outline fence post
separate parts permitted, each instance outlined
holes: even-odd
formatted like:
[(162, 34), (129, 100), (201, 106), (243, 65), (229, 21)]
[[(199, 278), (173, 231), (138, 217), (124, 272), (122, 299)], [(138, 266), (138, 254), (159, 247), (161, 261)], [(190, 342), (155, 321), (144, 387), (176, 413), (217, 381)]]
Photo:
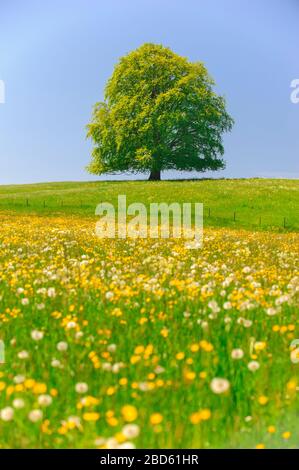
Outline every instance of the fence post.
[(234, 219), (232, 220), (236, 221), (236, 212), (234, 212)]

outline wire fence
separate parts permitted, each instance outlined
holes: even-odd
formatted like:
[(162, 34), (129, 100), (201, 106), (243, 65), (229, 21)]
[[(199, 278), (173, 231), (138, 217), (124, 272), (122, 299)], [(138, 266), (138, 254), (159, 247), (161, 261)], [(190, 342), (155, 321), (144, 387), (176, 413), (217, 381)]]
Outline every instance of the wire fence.
[[(251, 212), (242, 210), (241, 208), (237, 210), (229, 211), (224, 208), (219, 208), (209, 207), (204, 204), (204, 223), (211, 226), (232, 225), (238, 227), (249, 227), (271, 230), (283, 229), (287, 231), (299, 231), (299, 214), (291, 213), (279, 216), (268, 213), (261, 213), (258, 211)], [(6, 210), (10, 209), (14, 210), (18, 209), (32, 211), (39, 211), (43, 210), (48, 213), (62, 212), (75, 214), (77, 210), (81, 213), (83, 210), (86, 215), (94, 215), (97, 203), (93, 201), (84, 201), (83, 199), (72, 201), (61, 199), (54, 200), (52, 197), (50, 200), (44, 199), (16, 198), (4, 199), (0, 199), (0, 209)]]

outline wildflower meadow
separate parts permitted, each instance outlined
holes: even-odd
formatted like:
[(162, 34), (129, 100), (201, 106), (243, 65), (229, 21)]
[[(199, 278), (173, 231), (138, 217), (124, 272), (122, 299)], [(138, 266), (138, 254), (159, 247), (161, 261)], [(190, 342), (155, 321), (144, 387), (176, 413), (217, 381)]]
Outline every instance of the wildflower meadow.
[(0, 255), (0, 329), (5, 354), (0, 365), (0, 428), (2, 448), (143, 448), (296, 447), (299, 441), (297, 422), (299, 377), (296, 340), (299, 336), (298, 305), (299, 279), (298, 273), (299, 237), (297, 232), (256, 231), (233, 227), (205, 227), (202, 248), (190, 249), (184, 239), (100, 239), (95, 236), (95, 219), (86, 215), (65, 212), (40, 214), (29, 207), (27, 211), (1, 210)]

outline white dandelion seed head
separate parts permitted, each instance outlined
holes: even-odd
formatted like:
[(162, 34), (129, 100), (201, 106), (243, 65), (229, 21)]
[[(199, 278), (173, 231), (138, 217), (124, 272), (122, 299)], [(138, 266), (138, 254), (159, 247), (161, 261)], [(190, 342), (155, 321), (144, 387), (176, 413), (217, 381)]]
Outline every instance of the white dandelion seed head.
[(29, 420), (34, 423), (37, 422), (41, 420), (43, 416), (43, 412), (39, 409), (34, 409), (29, 412), (28, 417)]
[(18, 354), (18, 358), (21, 359), (27, 359), (29, 357), (29, 353), (27, 351), (23, 350), (22, 352), (21, 350)]
[(254, 372), (259, 369), (260, 365), (259, 362), (255, 361), (250, 361), (248, 364), (248, 369), (253, 372)]
[(43, 394), (38, 397), (38, 404), (45, 407), (51, 405), (52, 401), (52, 397), (51, 396), (46, 394)]
[(104, 446), (106, 442), (106, 439), (102, 437), (97, 437), (94, 442), (95, 446)]
[(20, 398), (17, 398), (13, 400), (12, 404), (14, 408), (19, 409), (24, 408), (25, 404), (24, 400)]
[(84, 382), (80, 382), (75, 385), (75, 391), (80, 394), (82, 394), (87, 393), (88, 389), (88, 385), (85, 383)]
[(211, 390), (216, 394), (220, 394), (224, 393), (228, 391), (230, 387), (230, 384), (228, 380), (224, 378), (217, 378), (217, 377), (211, 380), (210, 386)]
[(55, 288), (51, 287), (52, 288), (48, 288), (47, 292), (47, 296), (50, 298), (54, 298), (56, 296), (56, 292)]
[(40, 341), (44, 337), (44, 333), (41, 331), (37, 330), (33, 330), (31, 333), (31, 338), (36, 341)]
[(60, 341), (62, 342), (58, 342), (57, 345), (57, 350), (61, 352), (66, 351), (68, 348), (68, 344), (66, 342)]
[(128, 439), (132, 439), (138, 436), (140, 432), (140, 429), (138, 425), (136, 424), (126, 424), (122, 429), (122, 434)]
[(13, 419), (14, 415), (14, 410), (13, 408), (8, 406), (8, 407), (3, 408), (0, 412), (0, 417), (2, 421), (11, 421)]
[(244, 356), (244, 351), (242, 349), (238, 348), (232, 350), (231, 355), (232, 359), (238, 360), (239, 359), (243, 358)]
[(112, 438), (114, 437), (110, 438), (106, 440), (106, 444), (105, 444), (107, 449), (116, 449), (120, 446), (119, 445), (118, 441), (114, 438)]
[(21, 375), (16, 375), (13, 379), (14, 383), (16, 384), (20, 384), (24, 382), (25, 380), (25, 376)]
[(61, 367), (61, 362), (57, 359), (53, 359), (51, 362), (51, 366), (55, 368)]

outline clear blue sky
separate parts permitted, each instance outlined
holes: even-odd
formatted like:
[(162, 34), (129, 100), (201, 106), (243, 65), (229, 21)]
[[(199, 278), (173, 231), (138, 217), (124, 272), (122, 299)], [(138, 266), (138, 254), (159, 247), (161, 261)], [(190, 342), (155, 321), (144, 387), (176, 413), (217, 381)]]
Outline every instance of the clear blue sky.
[(290, 102), (290, 82), (299, 76), (299, 0), (42, 0), (0, 0), (0, 79), (6, 83), (6, 104), (0, 104), (0, 184), (93, 179), (84, 169), (89, 160), (91, 144), (85, 140), (85, 126), (89, 120), (93, 104), (102, 99), (104, 86), (118, 58), (145, 42), (161, 43), (194, 61), (203, 61), (216, 82), (218, 92), (226, 96), (229, 111), (236, 121), (232, 133), (225, 137), (227, 169), (212, 175), (231, 177), (267, 176), (272, 177), (299, 177), (299, 106)]

